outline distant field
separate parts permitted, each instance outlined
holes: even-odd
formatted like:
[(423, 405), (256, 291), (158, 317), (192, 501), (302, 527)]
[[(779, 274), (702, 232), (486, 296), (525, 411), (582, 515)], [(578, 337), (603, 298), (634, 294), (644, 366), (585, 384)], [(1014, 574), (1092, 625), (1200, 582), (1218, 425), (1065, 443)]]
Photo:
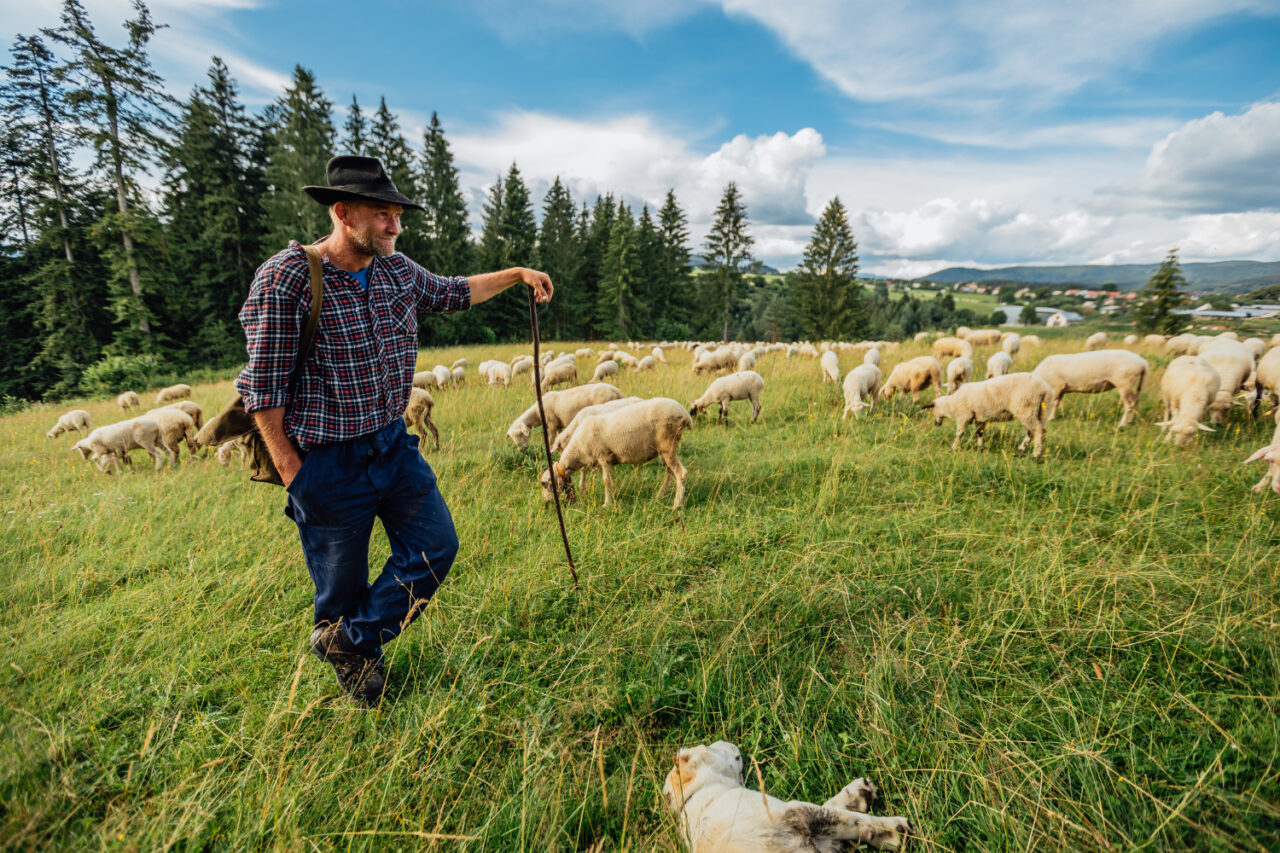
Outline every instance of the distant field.
[[(970, 310), (988, 317), (1001, 302), (994, 296), (959, 292), (951, 292), (957, 308)], [(890, 293), (897, 298), (909, 293), (913, 299), (920, 301), (928, 301), (936, 298), (946, 291), (926, 290), (927, 289), (907, 290), (892, 289)]]
[[(466, 388), (436, 393), (442, 449), (427, 451), (464, 543), (453, 572), (421, 620), (392, 645), (389, 702), (365, 713), (340, 698), (330, 670), (307, 654), (311, 588), (281, 491), (199, 457), (157, 474), (139, 457), (122, 477), (102, 475), (45, 432), (61, 411), (82, 404), (100, 425), (121, 417), (110, 401), (87, 400), (0, 417), (0, 551), (7, 647), (0, 712), (0, 838), (7, 849), (214, 850), (679, 851), (659, 787), (680, 744), (736, 741), (771, 794), (820, 802), (861, 774), (881, 786), (884, 813), (909, 815), (923, 838), (915, 850), (1280, 850), (1280, 641), (1277, 633), (1280, 499), (1248, 490), (1263, 470), (1239, 465), (1274, 429), (1237, 411), (1229, 425), (1184, 451), (1163, 443), (1154, 425), (1164, 356), (1147, 353), (1154, 368), (1137, 426), (1117, 433), (1117, 395), (1068, 396), (1042, 463), (1012, 454), (1019, 437), (1010, 423), (990, 427), (988, 452), (948, 450), (952, 435), (904, 398), (843, 422), (838, 387), (821, 383), (815, 360), (768, 355), (757, 366), (767, 383), (760, 423), (750, 426), (740, 402), (727, 428), (704, 417), (683, 440), (689, 506), (678, 512), (657, 497), (659, 465), (618, 469), (618, 506), (605, 511), (597, 476), (566, 516), (584, 587), (571, 589), (553, 514), (538, 501), (538, 456), (515, 454), (503, 432), (533, 398), (526, 383), (506, 390), (475, 384), (474, 365), (526, 349), (510, 346), (422, 352), (423, 367), (467, 355), (473, 368)], [(657, 373), (622, 375), (622, 390), (688, 402), (706, 386), (678, 350)], [(212, 413), (232, 394), (227, 382), (197, 386), (195, 399)], [(1075, 332), (1017, 360), (1027, 370), (1046, 352), (1080, 349)], [(885, 367), (925, 350), (913, 343), (886, 355)], [(370, 561), (379, 567), (389, 548), (378, 528)]]

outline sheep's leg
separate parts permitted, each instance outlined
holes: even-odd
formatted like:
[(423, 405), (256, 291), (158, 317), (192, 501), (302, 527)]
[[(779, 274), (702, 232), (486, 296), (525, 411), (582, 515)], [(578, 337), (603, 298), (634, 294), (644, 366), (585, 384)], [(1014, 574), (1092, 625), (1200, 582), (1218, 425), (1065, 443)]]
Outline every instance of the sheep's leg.
[[(155, 470), (160, 471), (164, 466), (165, 455), (155, 444), (150, 447), (146, 448), (147, 452), (152, 459), (154, 463)], [(129, 457), (126, 453), (126, 459)]]
[(1122, 427), (1130, 425), (1136, 417), (1138, 397), (1133, 392), (1120, 389), (1120, 393), (1123, 405), (1123, 413), (1118, 427)]
[(726, 426), (729, 424), (729, 406), (727, 401), (721, 400), (719, 404), (720, 405), (721, 419)]
[(751, 423), (756, 423), (762, 408), (758, 394), (750, 398), (750, 400), (753, 410), (753, 415)]
[(665, 473), (664, 478), (657, 492), (657, 496), (661, 496), (673, 479), (673, 472), (669, 462), (665, 466)]
[(604, 490), (604, 506), (610, 506), (612, 503), (613, 490), (612, 467), (609, 463), (603, 463), (601, 467)]
[[(425, 424), (433, 436), (436, 451), (440, 449), (439, 437), (437, 429), (429, 414), (426, 414), (424, 420)], [(419, 431), (421, 436), (421, 428)]]
[(956, 434), (951, 448), (954, 452), (959, 449), (961, 439), (970, 421), (969, 417), (963, 416), (957, 419)]
[(978, 422), (976, 426), (977, 448), (980, 452), (984, 449), (985, 431), (987, 424), (983, 422)]
[(1252, 491), (1257, 492), (1263, 492), (1271, 486), (1275, 473), (1275, 467), (1269, 465), (1266, 471), (1258, 482), (1252, 487)]
[(1046, 414), (1046, 420), (1051, 421), (1055, 419), (1057, 410), (1062, 398), (1064, 392), (1055, 391), (1049, 403), (1048, 410)]
[(687, 476), (687, 470), (673, 454), (672, 460), (676, 469), (676, 491), (673, 503), (673, 508), (680, 508), (684, 506), (686, 482)]

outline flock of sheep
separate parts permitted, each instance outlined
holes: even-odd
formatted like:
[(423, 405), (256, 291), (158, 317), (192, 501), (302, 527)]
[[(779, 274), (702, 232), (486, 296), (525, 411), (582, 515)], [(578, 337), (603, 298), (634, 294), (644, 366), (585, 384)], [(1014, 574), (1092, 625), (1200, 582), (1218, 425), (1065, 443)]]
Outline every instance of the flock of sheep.
[[(1044, 356), (1031, 372), (1013, 372), (1014, 359), (1042, 344), (1036, 335), (962, 328), (932, 341), (932, 354), (898, 361), (885, 375), (882, 364), (899, 346), (883, 341), (770, 344), (663, 342), (639, 357), (614, 344), (600, 352), (584, 347), (571, 352), (542, 354), (540, 370), (544, 418), (536, 402), (513, 421), (506, 434), (519, 450), (526, 449), (535, 428), (542, 427), (558, 459), (551, 469), (568, 500), (575, 499), (570, 474), (580, 470), (580, 486), (588, 469), (601, 469), (605, 506), (613, 502), (612, 467), (661, 458), (667, 471), (658, 494), (675, 482), (674, 507), (683, 506), (687, 471), (677, 456), (681, 439), (699, 413), (714, 406), (727, 423), (731, 401), (747, 401), (756, 423), (766, 382), (755, 369), (765, 357), (814, 358), (822, 381), (841, 385), (844, 399), (842, 418), (857, 417), (900, 392), (919, 402), (922, 390), (934, 391), (928, 408), (939, 426), (947, 417), (955, 421), (954, 451), (972, 423), (981, 449), (987, 423), (1016, 420), (1025, 431), (1019, 452), (1032, 445), (1035, 458), (1043, 456), (1048, 422), (1054, 419), (1064, 394), (1118, 391), (1123, 407), (1118, 427), (1132, 425), (1151, 369), (1146, 359), (1129, 349), (1108, 349), (1105, 332), (1089, 336), (1082, 352)], [(1180, 447), (1225, 421), (1233, 406), (1243, 407), (1253, 416), (1266, 398), (1275, 409), (1276, 429), (1273, 440), (1246, 461), (1266, 460), (1269, 469), (1253, 490), (1280, 489), (1280, 334), (1267, 341), (1227, 334), (1127, 337), (1123, 343), (1175, 355), (1160, 383), (1163, 417), (1157, 424)], [(60, 417), (47, 436), (88, 431), (73, 447), (102, 470), (118, 470), (132, 449), (145, 450), (160, 469), (166, 457), (176, 466), (181, 442), (196, 453), (203, 417), (186, 384), (161, 389), (150, 412), (92, 430), (87, 411), (73, 410)], [(615, 385), (623, 371), (653, 371), (668, 364), (663, 348), (689, 350), (693, 374), (713, 377), (705, 392), (687, 407), (673, 399), (626, 396)], [(466, 383), (468, 362), (465, 358), (415, 374), (403, 420), (422, 436), (429, 429), (439, 450), (431, 392)], [(484, 360), (476, 370), (482, 382), (506, 388), (521, 375), (535, 376), (533, 355), (520, 355), (510, 361)], [(863, 362), (841, 378), (840, 353), (860, 355)], [(139, 397), (130, 390), (116, 399), (125, 414), (139, 406)], [(975, 382), (975, 352), (988, 348), (984, 379)], [(235, 442), (219, 446), (218, 458), (225, 466), (241, 447)], [(543, 500), (551, 500), (551, 471), (540, 475)], [(594, 360), (590, 381), (579, 386), (580, 366)], [(922, 332), (915, 340), (926, 343), (932, 335)]]

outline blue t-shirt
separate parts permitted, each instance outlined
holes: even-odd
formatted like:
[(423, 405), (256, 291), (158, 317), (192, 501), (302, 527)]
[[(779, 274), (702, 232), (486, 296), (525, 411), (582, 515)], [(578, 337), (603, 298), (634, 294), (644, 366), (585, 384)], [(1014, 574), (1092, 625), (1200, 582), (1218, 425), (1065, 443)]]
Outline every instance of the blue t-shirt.
[(370, 271), (372, 265), (370, 264), (358, 272), (347, 271), (349, 272), (347, 273), (356, 279), (362, 291), (363, 292), (367, 291), (369, 271)]

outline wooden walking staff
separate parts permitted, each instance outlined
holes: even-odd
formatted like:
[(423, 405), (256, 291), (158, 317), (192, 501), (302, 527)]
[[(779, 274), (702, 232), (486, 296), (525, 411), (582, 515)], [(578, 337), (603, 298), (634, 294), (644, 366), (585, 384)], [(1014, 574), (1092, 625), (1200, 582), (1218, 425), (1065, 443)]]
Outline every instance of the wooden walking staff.
[(562, 513), (557, 480), (552, 464), (550, 445), (541, 389), (540, 335), (533, 288), (529, 288), (527, 292), (529, 313), (533, 343), (533, 375), (539, 414), (543, 427), (542, 431), (544, 447), (553, 496), (563, 543), (575, 589), (580, 589), (579, 582), (566, 531)]

